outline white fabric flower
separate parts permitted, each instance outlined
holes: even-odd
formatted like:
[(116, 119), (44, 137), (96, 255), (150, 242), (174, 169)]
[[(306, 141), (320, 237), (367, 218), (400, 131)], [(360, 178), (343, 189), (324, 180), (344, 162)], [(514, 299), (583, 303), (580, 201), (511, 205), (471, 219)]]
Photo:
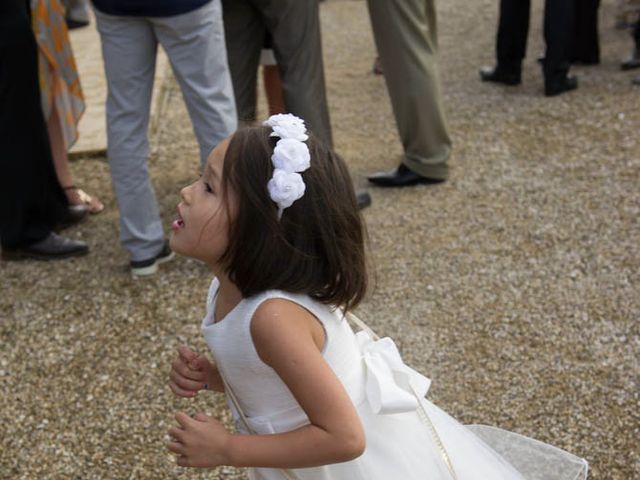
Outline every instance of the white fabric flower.
[(310, 168), (310, 154), (308, 146), (304, 143), (308, 138), (304, 120), (291, 114), (278, 114), (270, 117), (263, 124), (272, 128), (271, 136), (281, 138), (277, 142), (271, 158), (274, 169), (273, 175), (267, 185), (270, 197), (278, 206), (278, 220), (282, 215), (283, 211), (304, 195), (306, 186), (300, 173)]
[(279, 209), (278, 216), (281, 217), (283, 209), (290, 207), (293, 203), (304, 195), (306, 187), (304, 182), (300, 174), (287, 172), (279, 169), (275, 169), (272, 177), (268, 182), (267, 186), (271, 199), (278, 205)]
[(263, 124), (266, 126), (274, 127), (278, 126), (291, 125), (301, 125), (304, 127), (305, 123), (304, 120), (292, 114), (277, 114), (269, 117)]
[(301, 141), (291, 138), (283, 138), (277, 142), (272, 157), (272, 162), (275, 168), (289, 173), (298, 172), (302, 172), (310, 167), (310, 153), (307, 145)]
[(306, 128), (304, 124), (296, 123), (290, 123), (286, 124), (276, 125), (272, 127), (273, 131), (270, 136), (275, 137), (279, 137), (282, 139), (294, 139), (298, 141), (305, 141), (309, 138), (306, 133)]

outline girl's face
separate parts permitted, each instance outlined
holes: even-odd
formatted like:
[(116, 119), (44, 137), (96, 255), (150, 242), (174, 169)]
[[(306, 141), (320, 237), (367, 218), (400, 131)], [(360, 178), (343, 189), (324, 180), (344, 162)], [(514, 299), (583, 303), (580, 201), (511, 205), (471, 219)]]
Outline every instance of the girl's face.
[(181, 196), (182, 200), (177, 207), (178, 216), (172, 225), (173, 232), (170, 239), (171, 248), (179, 254), (201, 260), (213, 268), (227, 248), (229, 227), (237, 209), (234, 195), (232, 191), (227, 192), (228, 209), (224, 202), (222, 179), (222, 175), (224, 160), (230, 139), (226, 139), (215, 148), (209, 156), (202, 176), (195, 182), (181, 190)]

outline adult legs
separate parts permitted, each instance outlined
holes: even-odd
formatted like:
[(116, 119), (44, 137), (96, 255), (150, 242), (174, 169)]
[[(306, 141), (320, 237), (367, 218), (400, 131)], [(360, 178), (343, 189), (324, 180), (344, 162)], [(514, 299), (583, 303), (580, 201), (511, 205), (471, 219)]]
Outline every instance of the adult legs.
[(575, 23), (575, 0), (546, 0), (544, 18), (544, 34), (546, 45), (546, 49), (544, 67), (545, 87), (547, 91), (551, 88), (566, 81), (570, 65), (571, 49), (574, 33)]
[(2, 151), (0, 158), (0, 242), (5, 250), (27, 247), (46, 238), (57, 223), (68, 219), (67, 203), (56, 179), (41, 105), (38, 79), (37, 46), (33, 35), (25, 2), (20, 0), (5, 0), (0, 7), (0, 147)]
[(130, 254), (132, 261), (146, 260), (155, 256), (163, 247), (164, 235), (154, 191), (149, 175), (147, 160), (149, 152), (148, 131), (151, 98), (154, 77), (157, 43), (151, 24), (145, 18), (112, 16), (96, 11), (97, 28), (100, 34), (108, 88), (106, 108), (107, 118), (108, 157), (113, 185), (120, 213), (120, 241)]
[(221, 141), (233, 133), (237, 127), (237, 117), (232, 84), (228, 67), (220, 0), (213, 0), (201, 8), (178, 16), (151, 19), (156, 37), (167, 53), (175, 75), (181, 88), (200, 148), (201, 158), (201, 165), (204, 165), (211, 150)]
[(287, 111), (303, 118), (313, 133), (328, 145), (332, 146), (332, 135), (327, 101), (322, 53), (318, 0), (253, 0), (253, 3), (262, 14), (267, 28), (272, 36), (274, 53), (276, 57), (281, 75), (284, 103)]
[(598, 30), (598, 12), (600, 4), (600, 0), (574, 0), (575, 8), (575, 34), (571, 56), (572, 61), (590, 65), (600, 63), (600, 52)]
[(231, 75), (235, 97), (238, 119), (242, 123), (253, 123), (256, 118), (256, 90), (257, 72), (262, 45), (266, 29), (260, 13), (250, 0), (222, 0), (224, 26), (229, 67)]
[(498, 30), (496, 40), (497, 69), (510, 73), (516, 73), (520, 76), (522, 62), (526, 54), (526, 50), (530, 19), (530, 0), (501, 0), (500, 5), (500, 9)]
[(437, 180), (445, 180), (448, 175), (447, 163), (451, 149), (451, 142), (448, 134), (441, 97), (437, 58), (436, 23), (434, 0), (367, 0), (377, 48), (385, 74), (385, 78), (397, 125), (404, 149), (403, 163), (412, 171), (421, 176)]

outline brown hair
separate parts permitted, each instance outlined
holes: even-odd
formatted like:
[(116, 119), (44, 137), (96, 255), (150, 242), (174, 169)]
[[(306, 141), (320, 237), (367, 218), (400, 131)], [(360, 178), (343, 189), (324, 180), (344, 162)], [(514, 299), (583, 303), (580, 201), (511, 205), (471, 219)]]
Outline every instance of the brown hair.
[(269, 136), (273, 131), (268, 127), (248, 127), (235, 132), (229, 144), (225, 157), (222, 180), (226, 197), (230, 189), (237, 199), (238, 210), (229, 232), (229, 247), (221, 259), (231, 279), (246, 298), (272, 288), (294, 293), (304, 293), (321, 302), (348, 310), (356, 306), (364, 296), (367, 285), (364, 226), (358, 209), (351, 178), (343, 160), (311, 135), (307, 142), (311, 156), (311, 167), (302, 173), (306, 188), (304, 196), (285, 209), (281, 219), (276, 218), (278, 208), (268, 195), (267, 184), (273, 173), (271, 157), (278, 138)]

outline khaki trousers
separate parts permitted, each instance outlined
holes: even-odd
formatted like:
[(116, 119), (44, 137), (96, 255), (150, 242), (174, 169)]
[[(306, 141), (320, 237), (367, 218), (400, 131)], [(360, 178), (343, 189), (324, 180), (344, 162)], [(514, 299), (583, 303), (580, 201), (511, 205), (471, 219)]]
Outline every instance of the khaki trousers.
[(374, 36), (404, 151), (403, 164), (420, 175), (436, 179), (446, 179), (448, 175), (448, 160), (451, 150), (451, 143), (446, 124), (442, 103), (437, 57), (437, 36), (435, 0), (367, 0)]

